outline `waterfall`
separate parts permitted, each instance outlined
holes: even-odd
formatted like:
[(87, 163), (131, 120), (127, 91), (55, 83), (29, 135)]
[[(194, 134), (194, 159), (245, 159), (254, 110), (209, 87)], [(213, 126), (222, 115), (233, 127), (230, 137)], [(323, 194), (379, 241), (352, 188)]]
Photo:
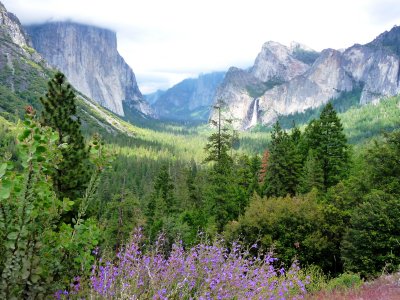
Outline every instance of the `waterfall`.
[(256, 125), (258, 120), (258, 108), (259, 100), (258, 98), (254, 100), (253, 105), (252, 112), (252, 116), (249, 125), (249, 127), (252, 127)]

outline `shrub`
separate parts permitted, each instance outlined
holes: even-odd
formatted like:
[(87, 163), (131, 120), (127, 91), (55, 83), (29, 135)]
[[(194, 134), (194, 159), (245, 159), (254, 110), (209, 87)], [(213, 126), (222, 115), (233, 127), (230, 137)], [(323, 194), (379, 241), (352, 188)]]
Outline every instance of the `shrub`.
[(363, 280), (361, 279), (359, 274), (348, 273), (344, 273), (329, 281), (327, 285), (327, 289), (330, 291), (335, 290), (342, 290), (358, 288), (363, 284)]
[[(306, 293), (305, 286), (307, 280), (299, 275), (299, 268), (295, 262), (288, 270), (274, 268), (273, 263), (277, 260), (268, 255), (254, 257), (250, 255), (248, 250), (242, 248), (240, 244), (234, 242), (229, 250), (224, 247), (220, 239), (212, 244), (203, 243), (185, 250), (180, 242), (174, 244), (169, 255), (165, 255), (162, 249), (163, 238), (159, 238), (154, 249), (144, 252), (142, 231), (137, 230), (130, 243), (118, 253), (116, 258), (112, 261), (99, 262), (93, 269), (89, 290), (82, 290), (80, 296), (85, 296), (89, 294), (96, 299), (214, 299), (269, 299), (275, 297), (295, 299), (299, 299)], [(68, 293), (59, 291), (56, 296), (60, 298)], [(74, 293), (73, 289), (70, 293)]]
[(376, 275), (385, 268), (388, 271), (396, 271), (400, 263), (400, 202), (397, 198), (385, 193), (385, 192), (374, 190), (364, 198), (364, 202), (354, 209), (351, 215), (350, 227), (347, 230), (343, 239), (341, 250), (342, 258), (344, 262), (345, 271), (358, 272), (364, 277)]

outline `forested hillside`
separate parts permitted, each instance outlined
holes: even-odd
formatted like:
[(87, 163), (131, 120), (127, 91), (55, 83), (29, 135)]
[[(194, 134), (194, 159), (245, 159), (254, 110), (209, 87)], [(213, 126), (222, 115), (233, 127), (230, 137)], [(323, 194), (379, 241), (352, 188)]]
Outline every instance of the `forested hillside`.
[[(255, 126), (248, 131), (235, 131), (234, 120), (225, 118), (224, 106), (216, 105), (208, 124), (197, 125), (156, 120), (134, 108), (125, 110), (125, 116), (118, 116), (77, 91), (64, 74), (54, 69), (35, 51), (17, 18), (0, 5), (0, 299), (301, 299), (343, 299), (395, 299), (399, 298), (400, 246), (400, 95), (360, 106), (364, 85), (352, 83), (352, 89), (345, 89), (323, 105), (290, 115), (278, 115), (273, 126)], [(164, 108), (171, 117), (178, 111), (185, 114), (208, 111), (210, 95), (207, 81), (200, 81), (187, 87), (187, 82), (170, 92)], [(320, 54), (296, 45), (286, 57), (294, 63), (292, 72), (273, 61), (283, 75), (292, 77), (297, 67), (308, 68), (317, 61)], [(396, 30), (368, 45), (398, 55)], [(245, 87), (258, 93), (283, 84), (273, 77), (267, 81)], [(252, 81), (245, 70), (233, 69), (236, 79)], [(257, 119), (259, 101), (254, 99), (249, 117)], [(258, 75), (268, 75), (269, 70), (260, 57)], [(271, 41), (264, 49), (286, 50)], [(212, 88), (214, 96), (221, 74), (217, 74)], [(386, 60), (385, 52), (378, 52), (379, 59)], [(181, 114), (170, 120), (184, 120)], [(186, 102), (188, 94), (192, 95), (190, 103)]]
[[(222, 120), (214, 120), (213, 126), (187, 127), (171, 124), (154, 124), (153, 129), (139, 128), (119, 120), (120, 132), (101, 130), (101, 135), (92, 135), (96, 128), (84, 127), (81, 120), (76, 118), (78, 103), (74, 92), (60, 75), (55, 75), (38, 105), (40, 113), (28, 106), (23, 119), (14, 124), (2, 118), (0, 129), (2, 163), (0, 167), (2, 247), (4, 255), (0, 262), (3, 276), (1, 291), (3, 297), (41, 297), (59, 291), (57, 297), (94, 293), (104, 298), (121, 293), (124, 285), (129, 286), (128, 293), (150, 297), (165, 289), (168, 294), (190, 278), (193, 282), (176, 293), (197, 298), (208, 293), (216, 297), (222, 293), (237, 293), (233, 282), (217, 276), (225, 267), (245, 285), (234, 261), (239, 257), (242, 265), (255, 265), (277, 280), (269, 294), (314, 292), (325, 277), (335, 277), (344, 272), (353, 272), (364, 278), (372, 278), (383, 271), (396, 271), (399, 265), (398, 226), (400, 207), (398, 201), (400, 171), (397, 163), (400, 156), (398, 123), (399, 119), (399, 97), (382, 100), (379, 104), (350, 108), (339, 115), (332, 104), (326, 105), (314, 119), (286, 130), (278, 122), (268, 131), (238, 133)], [(200, 271), (207, 263), (194, 260), (192, 268), (198, 270), (196, 274), (188, 272), (190, 256), (196, 254), (221, 263), (207, 267), (215, 273), (208, 283)], [(121, 259), (108, 265), (96, 260), (110, 258), (116, 252), (137, 257), (137, 266)], [(167, 280), (172, 262), (182, 264), (184, 269), (172, 280)], [(121, 275), (125, 272), (136, 272), (144, 283), (138, 285)], [(149, 276), (142, 272), (147, 259), (154, 263)], [(263, 288), (254, 294), (249, 281), (245, 290), (251, 295), (267, 295)], [(155, 282), (149, 280), (157, 271), (167, 272)], [(292, 269), (287, 273), (271, 271), (270, 267)], [(272, 251), (269, 261), (262, 260), (265, 251)], [(95, 275), (89, 278), (93, 263), (97, 265)], [(262, 278), (252, 273), (258, 281), (255, 286), (262, 286)], [(287, 291), (283, 287), (295, 281), (296, 285)], [(141, 241), (146, 241), (146, 248), (138, 250)], [(78, 164), (86, 170), (76, 173)], [(261, 260), (251, 262), (249, 254)], [(112, 276), (110, 266), (119, 271)], [(135, 228), (141, 228), (132, 239)], [(153, 242), (158, 246), (151, 251)], [(298, 265), (291, 266), (295, 258)], [(249, 272), (258, 272), (250, 267)]]

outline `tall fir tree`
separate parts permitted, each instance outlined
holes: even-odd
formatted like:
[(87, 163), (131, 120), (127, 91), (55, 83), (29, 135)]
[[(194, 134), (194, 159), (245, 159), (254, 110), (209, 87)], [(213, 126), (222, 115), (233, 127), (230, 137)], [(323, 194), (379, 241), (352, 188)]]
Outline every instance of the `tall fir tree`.
[(316, 157), (313, 150), (311, 148), (304, 164), (302, 173), (300, 179), (299, 185), (299, 189), (298, 189), (300, 193), (308, 193), (314, 188), (321, 191), (324, 190), (323, 179), (323, 171), (320, 162)]
[(174, 185), (170, 175), (168, 166), (165, 163), (161, 168), (159, 173), (154, 183), (155, 197), (160, 199), (165, 203), (166, 207), (166, 212), (170, 213), (174, 211), (175, 210), (174, 191)]
[(224, 225), (235, 216), (234, 205), (232, 197), (233, 189), (232, 171), (233, 165), (233, 160), (229, 153), (232, 147), (233, 136), (230, 133), (228, 128), (222, 124), (221, 113), (221, 104), (215, 107), (218, 111), (218, 121), (212, 120), (212, 124), (217, 127), (217, 131), (208, 138), (208, 142), (205, 147), (207, 155), (204, 162), (214, 162), (210, 172), (209, 181), (210, 186), (209, 190), (208, 201), (209, 206), (212, 211), (216, 223), (217, 231), (222, 232)]
[(349, 148), (347, 143), (347, 139), (343, 131), (343, 127), (338, 116), (331, 103), (328, 103), (321, 113), (319, 120), (314, 121), (309, 124), (306, 130), (306, 138), (308, 149), (313, 149), (316, 158), (319, 162), (321, 166), (323, 175), (323, 186), (325, 190), (335, 185), (348, 174), (350, 160), (349, 159)]
[(290, 135), (283, 130), (277, 121), (273, 128), (273, 132), (271, 134), (271, 141), (269, 149), (268, 170), (265, 176), (263, 188), (264, 194), (267, 196), (285, 196), (288, 194), (295, 195), (297, 190), (301, 169), (301, 157), (298, 150), (298, 140), (302, 137), (296, 126), (292, 131)]
[(147, 227), (150, 235), (150, 239), (153, 240), (156, 236), (159, 231), (163, 229), (165, 219), (175, 212), (176, 207), (175, 202), (174, 191), (175, 187), (171, 178), (167, 164), (163, 164), (160, 169), (159, 174), (155, 177), (154, 182), (153, 192), (151, 195), (147, 205), (146, 218), (147, 216)]
[(89, 152), (85, 144), (83, 136), (80, 129), (81, 125), (80, 119), (77, 115), (77, 110), (75, 101), (76, 97), (72, 87), (66, 81), (65, 76), (58, 71), (48, 83), (48, 91), (45, 96), (40, 98), (40, 100), (44, 108), (41, 117), (41, 123), (54, 129), (59, 135), (58, 145), (66, 144), (66, 147), (61, 147), (63, 159), (54, 173), (54, 184), (56, 192), (61, 199), (65, 197), (74, 200), (81, 196), (87, 185), (90, 178)]

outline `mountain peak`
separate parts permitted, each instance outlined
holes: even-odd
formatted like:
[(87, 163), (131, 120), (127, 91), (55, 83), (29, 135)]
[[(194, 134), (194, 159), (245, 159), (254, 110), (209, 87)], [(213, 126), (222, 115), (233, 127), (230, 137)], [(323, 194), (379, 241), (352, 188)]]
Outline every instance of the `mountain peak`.
[(304, 44), (294, 41), (293, 40), (290, 44), (289, 48), (292, 53), (296, 51), (301, 50), (311, 52), (316, 52), (315, 50), (311, 48)]
[(371, 42), (365, 45), (369, 46), (383, 48), (390, 51), (394, 53), (398, 56), (400, 56), (400, 26), (395, 25), (390, 31), (386, 31), (381, 34), (377, 37)]
[(4, 5), (0, 1), (0, 30), (2, 31), (11, 38), (12, 42), (22, 47), (26, 46), (25, 47), (30, 45), (30, 41), (21, 24), (17, 17), (13, 14), (7, 11)]
[(76, 87), (81, 92), (101, 105), (124, 117), (126, 109), (133, 108), (147, 115), (152, 114), (139, 89), (133, 72), (118, 52), (116, 33), (110, 30), (94, 26), (69, 22), (56, 22), (27, 26), (26, 28), (31, 37), (35, 49), (45, 57), (49, 63), (62, 71), (67, 77), (70, 83)]
[(288, 47), (273, 41), (267, 41), (263, 46), (261, 51), (258, 55), (252, 68), (251, 73), (262, 82), (267, 82), (271, 80), (287, 81), (305, 72), (309, 67), (309, 65), (296, 58)]

